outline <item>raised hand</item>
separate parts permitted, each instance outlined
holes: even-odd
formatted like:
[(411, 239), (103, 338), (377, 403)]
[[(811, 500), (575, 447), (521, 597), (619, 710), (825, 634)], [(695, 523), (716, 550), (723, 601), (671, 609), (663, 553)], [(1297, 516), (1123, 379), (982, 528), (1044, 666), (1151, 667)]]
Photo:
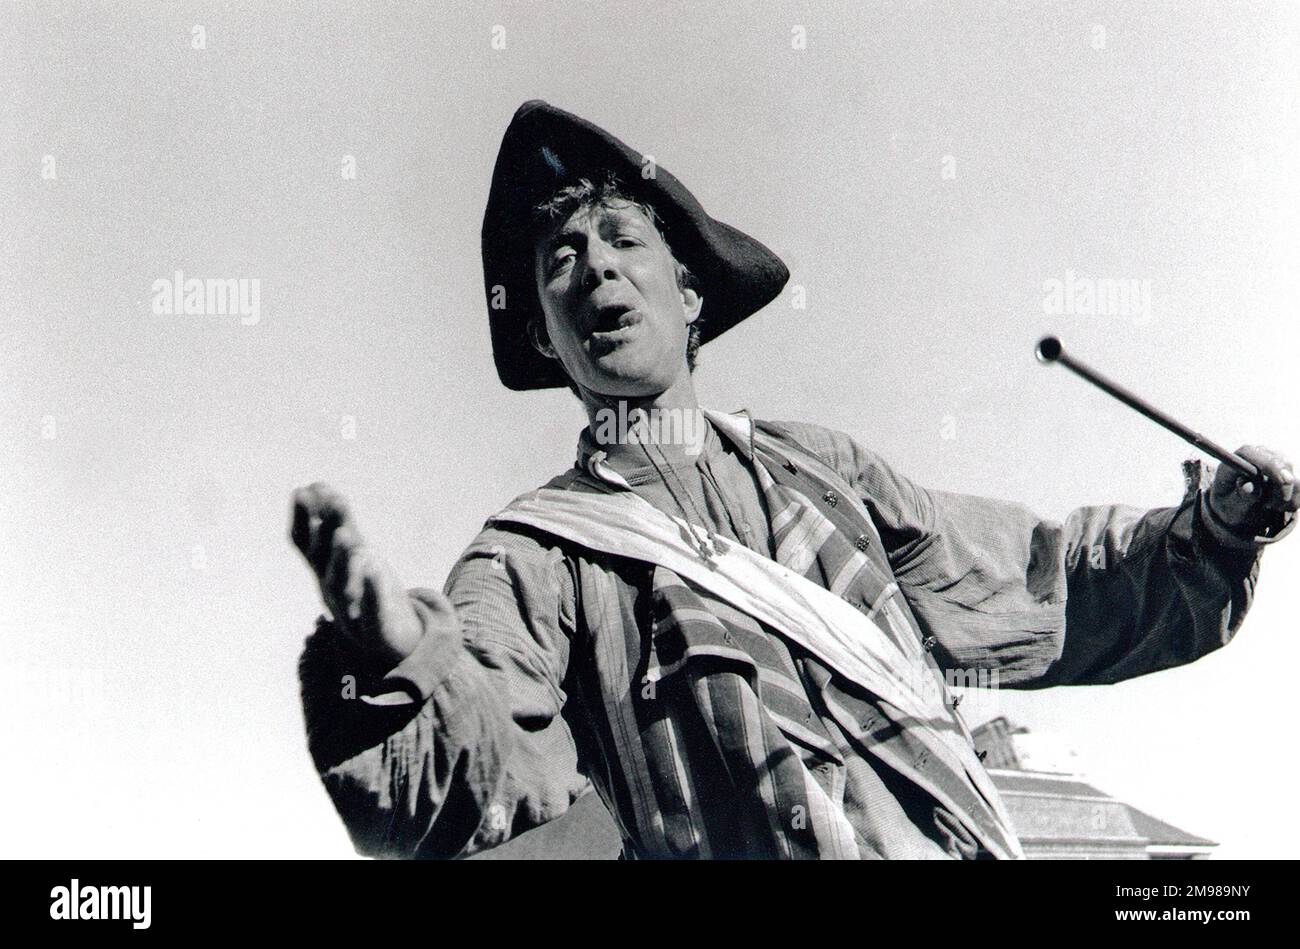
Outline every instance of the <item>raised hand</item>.
[(422, 634), (422, 624), (403, 585), (393, 572), (362, 539), (344, 497), (328, 485), (319, 482), (293, 492), (290, 537), (309, 564), (319, 583), (322, 597), (337, 626), (383, 669), (392, 668), (412, 653)]
[(1236, 451), (1239, 456), (1255, 465), (1267, 478), (1266, 489), (1261, 492), (1256, 485), (1226, 464), (1218, 468), (1208, 499), (1211, 512), (1222, 525), (1241, 535), (1257, 535), (1269, 525), (1281, 523), (1300, 507), (1300, 491), (1297, 492), (1292, 464), (1280, 454), (1261, 446), (1244, 446)]

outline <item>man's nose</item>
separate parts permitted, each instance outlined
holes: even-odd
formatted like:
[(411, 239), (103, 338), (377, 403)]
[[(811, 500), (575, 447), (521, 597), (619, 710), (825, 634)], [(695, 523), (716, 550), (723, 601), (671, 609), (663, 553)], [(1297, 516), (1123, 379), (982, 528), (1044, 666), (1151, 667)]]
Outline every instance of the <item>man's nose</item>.
[(619, 274), (616, 262), (613, 257), (606, 248), (599, 246), (597, 242), (592, 242), (587, 248), (584, 271), (582, 277), (582, 286), (584, 291), (589, 293), (601, 284), (619, 279)]

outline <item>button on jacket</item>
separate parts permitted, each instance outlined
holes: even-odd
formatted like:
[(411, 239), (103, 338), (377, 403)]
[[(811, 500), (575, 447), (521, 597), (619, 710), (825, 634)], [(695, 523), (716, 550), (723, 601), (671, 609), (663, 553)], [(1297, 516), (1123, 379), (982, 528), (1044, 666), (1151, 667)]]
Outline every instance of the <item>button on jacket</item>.
[[(994, 803), (969, 781), (930, 758), (895, 708), (840, 678), (773, 630), (656, 565), (602, 554), (523, 526), (489, 523), (457, 562), (445, 586), (461, 628), (428, 629), (413, 655), (386, 675), (370, 675), (333, 625), (323, 619), (305, 647), (300, 668), (309, 744), (316, 766), (360, 853), (379, 856), (456, 856), (490, 847), (560, 815), (593, 786), (620, 828), (628, 855), (654, 857), (970, 857), (1018, 854)], [(1192, 661), (1229, 641), (1250, 605), (1262, 545), (1216, 541), (1205, 524), (1201, 485), (1193, 478), (1180, 506), (1146, 511), (1120, 506), (1081, 507), (1060, 524), (1040, 519), (1020, 504), (921, 488), (844, 434), (806, 424), (758, 422), (747, 438), (710, 429), (699, 462), (675, 470), (674, 484), (690, 492), (690, 520), (775, 559), (865, 611), (888, 608), (912, 648), (952, 683), (987, 681), (1014, 688), (1114, 682)], [(642, 468), (611, 469), (584, 431), (577, 466), (547, 486), (578, 492), (633, 490), (669, 513), (680, 514), (661, 481)], [(940, 724), (970, 738), (952, 701), (949, 720)], [(339, 686), (346, 674), (361, 680), (358, 698)], [(410, 595), (424, 616), (420, 589)]]

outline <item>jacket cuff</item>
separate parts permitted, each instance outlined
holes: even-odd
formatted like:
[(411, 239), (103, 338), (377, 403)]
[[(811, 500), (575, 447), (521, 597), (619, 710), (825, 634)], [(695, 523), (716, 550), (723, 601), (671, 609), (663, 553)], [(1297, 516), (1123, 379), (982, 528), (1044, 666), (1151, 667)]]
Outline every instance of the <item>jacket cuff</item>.
[(1295, 516), (1293, 512), (1278, 512), (1278, 516), (1269, 533), (1259, 534), (1238, 531), (1226, 523), (1216, 514), (1209, 502), (1209, 493), (1201, 490), (1198, 502), (1199, 506), (1198, 514), (1206, 530), (1220, 546), (1236, 551), (1251, 552), (1281, 539), (1291, 532), (1295, 525)]
[(444, 622), (436, 621), (426, 599), (428, 595), (423, 589), (411, 589), (408, 594), (422, 625), (423, 633), (413, 652), (404, 660), (382, 677), (368, 695), (359, 696), (363, 701), (372, 705), (424, 704), (452, 672), (463, 645), (462, 629), (459, 622), (450, 627)]
[(1238, 557), (1258, 554), (1262, 546), (1275, 542), (1290, 532), (1294, 525), (1294, 514), (1279, 515), (1277, 522), (1269, 526), (1269, 533), (1258, 535), (1252, 532), (1238, 530), (1225, 522), (1216, 514), (1209, 502), (1216, 466), (1199, 459), (1188, 459), (1183, 462), (1185, 485), (1184, 506), (1190, 502), (1194, 512), (1193, 529), (1201, 549), (1229, 552)]

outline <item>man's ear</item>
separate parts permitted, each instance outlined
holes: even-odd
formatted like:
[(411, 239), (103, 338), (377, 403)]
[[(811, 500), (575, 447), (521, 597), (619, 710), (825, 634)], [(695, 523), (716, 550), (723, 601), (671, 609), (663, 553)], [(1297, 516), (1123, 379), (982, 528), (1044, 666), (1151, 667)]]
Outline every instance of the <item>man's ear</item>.
[(685, 288), (680, 291), (687, 324), (693, 324), (699, 317), (702, 311), (703, 297), (692, 288)]
[(540, 353), (549, 358), (558, 359), (558, 355), (550, 341), (544, 323), (535, 318), (528, 321), (526, 329), (531, 343)]

